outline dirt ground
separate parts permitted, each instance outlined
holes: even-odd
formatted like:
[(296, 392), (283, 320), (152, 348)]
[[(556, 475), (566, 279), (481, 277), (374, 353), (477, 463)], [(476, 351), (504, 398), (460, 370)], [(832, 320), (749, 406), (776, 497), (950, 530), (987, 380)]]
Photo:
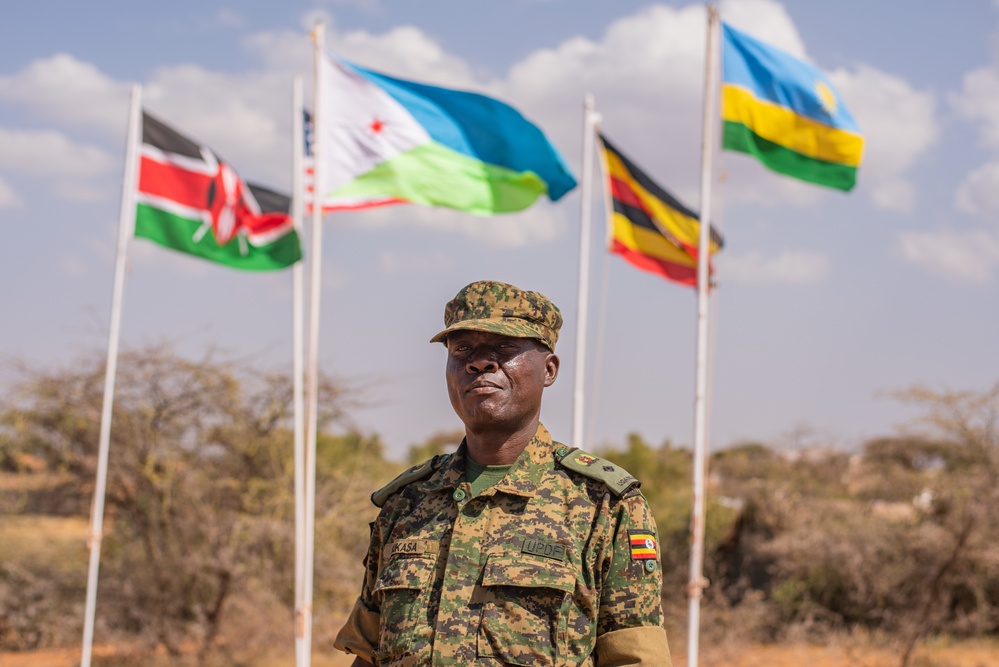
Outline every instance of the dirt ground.
[[(743, 648), (710, 649), (701, 651), (700, 667), (898, 667), (898, 656), (889, 650), (869, 647), (789, 645), (754, 645)], [(917, 648), (910, 667), (999, 667), (999, 642), (982, 641), (942, 645), (931, 644)], [(75, 667), (79, 664), (80, 648), (16, 653), (0, 653), (0, 667)], [(347, 667), (351, 661), (348, 657), (338, 653), (315, 653), (312, 662), (313, 667)], [(253, 664), (259, 667), (276, 667), (293, 663), (293, 655), (264, 657)], [(94, 664), (99, 667), (100, 657), (112, 654), (115, 650), (110, 647), (95, 647)], [(687, 667), (686, 655), (676, 654), (673, 661), (674, 667)], [(168, 667), (169, 663), (154, 659), (149, 662), (150, 667)]]
[[(899, 654), (888, 649), (867, 647), (791, 645), (748, 646), (745, 650), (719, 650), (702, 653), (701, 667), (897, 667), (899, 663)], [(925, 646), (917, 648), (910, 662), (910, 667), (999, 667), (999, 643), (987, 642), (967, 642), (943, 646)], [(673, 661), (674, 667), (687, 667), (686, 655), (675, 655)]]

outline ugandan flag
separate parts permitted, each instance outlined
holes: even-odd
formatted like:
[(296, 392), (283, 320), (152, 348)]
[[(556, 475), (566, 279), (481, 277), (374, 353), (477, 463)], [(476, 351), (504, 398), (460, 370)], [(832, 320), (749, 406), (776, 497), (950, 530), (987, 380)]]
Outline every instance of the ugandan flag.
[(848, 191), (854, 187), (863, 152), (864, 140), (853, 117), (830, 80), (817, 68), (723, 23), (723, 69), (722, 96), (723, 148), (750, 154), (773, 171), (820, 185)]
[(302, 258), (300, 240), (290, 216), (290, 197), (267, 188), (244, 182), (231, 167), (206, 146), (200, 145), (144, 112), (135, 227), (135, 236), (151, 240), (163, 246), (238, 269), (261, 271), (283, 269)]
[(655, 560), (658, 556), (658, 544), (654, 533), (649, 530), (633, 530), (628, 532), (629, 538), (630, 555), (632, 560)]
[[(649, 177), (600, 134), (602, 165), (605, 177), (609, 214), (609, 249), (636, 267), (682, 284), (695, 286), (697, 282), (698, 247), (700, 228), (699, 216), (683, 205)], [(716, 252), (724, 245), (720, 236), (712, 227), (710, 253)]]

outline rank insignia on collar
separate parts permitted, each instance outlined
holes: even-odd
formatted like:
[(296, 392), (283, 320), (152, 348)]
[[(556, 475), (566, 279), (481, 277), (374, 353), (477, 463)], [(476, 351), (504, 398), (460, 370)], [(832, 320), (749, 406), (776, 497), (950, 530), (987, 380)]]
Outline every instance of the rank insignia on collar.
[(647, 530), (633, 530), (628, 532), (629, 537), (631, 560), (655, 560), (658, 556), (658, 545), (654, 532)]

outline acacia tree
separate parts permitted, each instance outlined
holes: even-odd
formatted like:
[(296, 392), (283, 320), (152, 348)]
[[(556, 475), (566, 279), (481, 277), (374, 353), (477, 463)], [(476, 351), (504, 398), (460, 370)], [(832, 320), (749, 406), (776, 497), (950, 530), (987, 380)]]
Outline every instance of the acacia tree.
[(936, 450), (932, 476), (923, 497), (927, 505), (926, 521), (939, 538), (923, 546), (924, 556), (922, 567), (914, 573), (912, 584), (917, 592), (914, 611), (905, 629), (900, 665), (908, 667), (914, 649), (921, 638), (946, 626), (967, 632), (995, 631), (999, 626), (999, 388), (999, 384), (986, 391), (938, 391), (917, 387), (901, 394), (902, 400), (922, 407), (926, 411), (915, 427), (915, 431), (948, 446)]
[[(290, 429), (291, 381), (286, 375), (263, 373), (234, 360), (218, 361), (213, 353), (196, 362), (182, 358), (168, 345), (152, 345), (123, 353), (120, 358), (111, 434), (106, 521), (98, 610), (104, 631), (120, 631), (143, 637), (176, 655), (192, 640), (202, 653), (215, 647), (228, 602), (250, 579), (278, 588), (285, 603), (290, 603), (293, 553), (292, 440)], [(75, 478), (77, 491), (88, 498), (92, 494), (102, 396), (103, 358), (95, 354), (62, 370), (22, 371), (23, 379), (14, 388), (0, 415), (6, 459), (14, 452), (26, 453)], [(329, 380), (321, 382), (321, 426), (341, 417), (342, 395)]]

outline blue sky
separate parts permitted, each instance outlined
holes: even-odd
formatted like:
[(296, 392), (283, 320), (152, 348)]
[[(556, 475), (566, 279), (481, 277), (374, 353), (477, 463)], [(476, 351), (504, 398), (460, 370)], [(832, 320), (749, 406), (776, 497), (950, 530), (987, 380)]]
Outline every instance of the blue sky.
[[(689, 206), (697, 207), (705, 14), (703, 3), (575, 0), (515, 0), (506, 3), (392, 0), (260, 3), (78, 3), (39, 0), (8, 11), (0, 31), (0, 222), (9, 235), (0, 266), (0, 355), (53, 365), (106, 345), (129, 84), (142, 84), (146, 108), (182, 132), (216, 149), (247, 178), (286, 189), (290, 186), (291, 76), (311, 74), (308, 29), (323, 16), (329, 47), (367, 67), (395, 75), (499, 96), (539, 123), (576, 173), (581, 174), (582, 96), (593, 93), (608, 137)], [(996, 382), (997, 268), (999, 264), (999, 7), (985, 0), (909, 2), (900, 21), (898, 2), (733, 0), (721, 3), (722, 19), (821, 67), (838, 86), (868, 140), (856, 190), (846, 195), (780, 177), (741, 154), (719, 154), (715, 209), (727, 244), (718, 258), (711, 416), (712, 447), (759, 439), (782, 447), (822, 443), (854, 448), (866, 438), (889, 434), (912, 414), (889, 394), (913, 385), (981, 391)], [(558, 439), (570, 439), (580, 202), (579, 188), (554, 205), (543, 202), (521, 214), (484, 219), (449, 211), (404, 207), (330, 216), (326, 222), (321, 358), (324, 369), (363, 389), (366, 406), (352, 413), (359, 429), (381, 434), (394, 454), (436, 431), (458, 427), (444, 392), (442, 347), (426, 342), (441, 326), (443, 305), (464, 283), (493, 278), (547, 293), (563, 309), (562, 374), (546, 398), (543, 419)], [(594, 447), (637, 431), (650, 440), (689, 444), (693, 429), (695, 293), (635, 270), (602, 249), (604, 217), (596, 207), (589, 333), (587, 439)], [(123, 314), (123, 345), (169, 340), (191, 357), (216, 346), (271, 369), (290, 364), (290, 273), (260, 275), (235, 272), (132, 240)]]

